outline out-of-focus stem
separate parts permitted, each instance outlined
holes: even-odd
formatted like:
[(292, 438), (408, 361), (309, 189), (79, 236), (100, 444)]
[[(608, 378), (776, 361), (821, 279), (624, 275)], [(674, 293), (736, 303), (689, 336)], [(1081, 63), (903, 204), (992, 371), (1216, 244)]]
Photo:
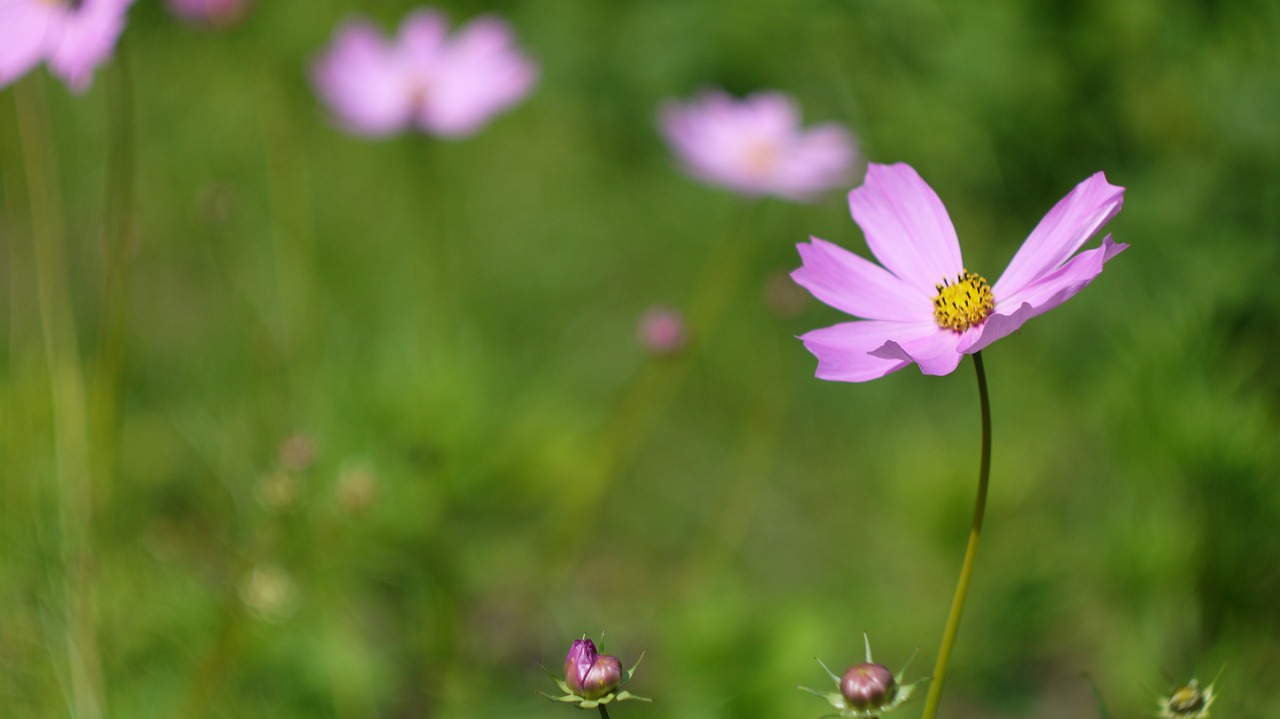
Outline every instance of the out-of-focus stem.
[(981, 352), (973, 354), (979, 392), (982, 432), (982, 441), (978, 489), (968, 544), (965, 554), (959, 579), (926, 699), (923, 719), (933, 719), (936, 715), (952, 649), (954, 645), (970, 582), (983, 522), (988, 489), (991, 449), (991, 423), (987, 382)]
[(51, 391), (54, 458), (58, 502), (65, 609), (65, 636), (72, 706), (77, 719), (97, 719), (105, 714), (101, 669), (96, 634), (90, 546), (92, 505), (86, 391), (77, 342), (54, 153), (47, 107), (40, 76), (32, 76), (17, 84), (15, 91), (19, 130), (30, 199), (37, 301)]

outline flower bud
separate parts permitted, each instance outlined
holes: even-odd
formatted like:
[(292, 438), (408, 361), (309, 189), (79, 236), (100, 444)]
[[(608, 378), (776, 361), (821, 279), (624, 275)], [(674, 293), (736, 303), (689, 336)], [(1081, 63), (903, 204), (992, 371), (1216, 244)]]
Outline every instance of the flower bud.
[(658, 357), (667, 357), (677, 355), (687, 344), (686, 324), (683, 315), (674, 308), (655, 306), (645, 312), (637, 329), (637, 338), (642, 347), (651, 354)]
[(898, 691), (898, 686), (893, 674), (882, 664), (866, 662), (851, 666), (845, 673), (840, 683), (840, 690), (849, 707), (859, 710), (877, 709), (893, 703)]
[(564, 667), (565, 682), (574, 693), (582, 694), (584, 683), (593, 664), (595, 664), (598, 658), (597, 648), (592, 640), (584, 638), (573, 642), (565, 660)]
[(622, 670), (620, 661), (617, 657), (609, 655), (599, 655), (582, 682), (581, 695), (588, 699), (595, 699), (603, 697), (610, 693), (620, 685), (622, 680)]

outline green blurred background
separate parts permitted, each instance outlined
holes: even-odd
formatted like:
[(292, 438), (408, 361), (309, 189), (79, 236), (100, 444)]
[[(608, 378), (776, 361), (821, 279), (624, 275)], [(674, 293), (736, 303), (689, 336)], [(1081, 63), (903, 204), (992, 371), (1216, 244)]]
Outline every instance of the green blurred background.
[[(618, 717), (817, 717), (830, 709), (794, 686), (828, 687), (815, 655), (837, 669), (860, 659), (865, 630), (879, 659), (895, 670), (918, 648), (908, 679), (930, 672), (966, 539), (978, 458), (977, 398), (969, 362), (944, 379), (909, 369), (867, 385), (823, 383), (795, 335), (842, 320), (840, 313), (796, 294), (782, 278), (799, 263), (794, 244), (813, 234), (867, 254), (839, 191), (811, 205), (745, 201), (681, 176), (655, 130), (656, 105), (708, 86), (793, 92), (809, 120), (847, 123), (870, 161), (912, 163), (944, 199), (972, 269), (994, 279), (1044, 211), (1092, 171), (1128, 188), (1125, 208), (1107, 229), (1130, 246), (1086, 292), (986, 351), (996, 434), (987, 530), (942, 707), (942, 717), (1099, 717), (1091, 679), (1114, 717), (1150, 716), (1170, 682), (1222, 673), (1219, 716), (1269, 717), (1280, 700), (1280, 442), (1280, 6), (1273, 2), (1063, 2), (1008, 0), (963, 5), (915, 0), (450, 2), (455, 22), (489, 10), (506, 16), (543, 71), (536, 93), (473, 138), (451, 143), (417, 135), (368, 142), (334, 128), (305, 73), (341, 18), (360, 10), (391, 31), (412, 7), (408, 2), (262, 2), (239, 28), (211, 33), (180, 25), (155, 1), (135, 5), (115, 60), (77, 97), (41, 70), (0, 94), (1, 266), (0, 715), (150, 717), (544, 717), (577, 711), (542, 700), (572, 638), (606, 631), (605, 649), (629, 662), (648, 651), (631, 689), (656, 701), (615, 707)], [(46, 96), (77, 331), (71, 366), (48, 362), (36, 290), (29, 152), (18, 132), (16, 91)], [(653, 303), (689, 311), (693, 343), (679, 358), (652, 359), (635, 341), (636, 320)], [(52, 397), (73, 397), (83, 376), (85, 448), (68, 447)], [(54, 458), (88, 468), (69, 480)]]

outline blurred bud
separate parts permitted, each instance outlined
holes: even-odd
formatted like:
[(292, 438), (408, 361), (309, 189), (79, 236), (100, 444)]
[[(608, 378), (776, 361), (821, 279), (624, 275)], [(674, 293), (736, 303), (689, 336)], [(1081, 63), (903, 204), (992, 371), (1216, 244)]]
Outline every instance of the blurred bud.
[(878, 709), (890, 703), (895, 699), (898, 689), (895, 677), (884, 665), (875, 663), (860, 663), (849, 668), (845, 673), (840, 683), (840, 691), (849, 706), (857, 710)]
[(1202, 691), (1196, 678), (1192, 678), (1187, 685), (1175, 688), (1167, 695), (1159, 699), (1160, 712), (1159, 716), (1165, 719), (1208, 719), (1210, 708), (1216, 698), (1215, 686), (1216, 680)]
[(257, 495), (260, 502), (269, 509), (278, 510), (286, 509), (295, 502), (299, 494), (298, 482), (295, 476), (285, 470), (278, 470), (262, 478), (257, 489)]
[(291, 472), (299, 473), (304, 472), (312, 466), (316, 457), (316, 446), (314, 440), (304, 433), (299, 432), (292, 435), (283, 440), (277, 450), (278, 461), (283, 468)]
[(283, 569), (275, 566), (260, 566), (253, 569), (242, 582), (240, 588), (240, 596), (245, 605), (261, 618), (268, 621), (279, 621), (291, 615), (297, 604), (297, 590), (293, 581)]
[(801, 314), (808, 304), (810, 295), (790, 277), (787, 271), (778, 271), (771, 274), (765, 281), (763, 288), (764, 301), (767, 308), (777, 316), (783, 318), (793, 318)]
[(340, 471), (337, 482), (336, 493), (338, 501), (345, 510), (354, 514), (364, 511), (373, 504), (378, 491), (376, 474), (370, 466), (362, 463), (348, 463)]
[(687, 340), (686, 327), (683, 315), (678, 310), (668, 307), (657, 306), (649, 308), (642, 316), (637, 331), (637, 340), (644, 349), (654, 356), (672, 356), (677, 354), (685, 347)]
[(248, 14), (249, 0), (169, 0), (168, 5), (171, 12), (185, 22), (210, 28), (223, 29), (229, 28), (239, 23)]

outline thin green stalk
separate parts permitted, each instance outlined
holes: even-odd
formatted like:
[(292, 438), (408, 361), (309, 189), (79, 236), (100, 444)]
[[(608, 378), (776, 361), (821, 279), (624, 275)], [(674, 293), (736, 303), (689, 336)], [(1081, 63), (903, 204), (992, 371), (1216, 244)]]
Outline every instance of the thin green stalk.
[(599, 712), (602, 718), (603, 719), (609, 719), (609, 715), (607, 711), (606, 706), (602, 704), (598, 705)]
[(968, 545), (965, 554), (959, 579), (932, 677), (922, 719), (933, 719), (936, 715), (952, 649), (954, 645), (970, 582), (983, 522), (987, 497), (991, 450), (991, 426), (988, 387), (981, 352), (973, 354), (979, 392), (982, 432), (982, 442), (978, 488)]
[(55, 471), (57, 488), (65, 612), (65, 637), (73, 713), (79, 719), (94, 719), (105, 714), (101, 665), (97, 641), (91, 549), (92, 485), (86, 390), (78, 346), (56, 170), (47, 101), (38, 77), (19, 82), (15, 89), (19, 131), (30, 200), (37, 301), (50, 386)]

